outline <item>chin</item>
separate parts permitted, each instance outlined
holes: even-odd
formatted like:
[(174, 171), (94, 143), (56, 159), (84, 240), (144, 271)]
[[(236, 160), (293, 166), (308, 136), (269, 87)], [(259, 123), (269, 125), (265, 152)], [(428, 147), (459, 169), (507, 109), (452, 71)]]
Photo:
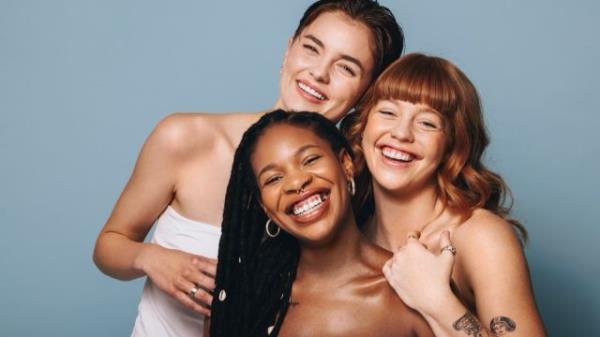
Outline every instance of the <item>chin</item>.
[(331, 241), (334, 236), (334, 228), (322, 228), (318, 229), (314, 228), (316, 229), (310, 233), (304, 233), (304, 235), (299, 235), (295, 237), (304, 244), (311, 246), (322, 246), (326, 245)]
[(325, 115), (323, 107), (315, 108), (315, 106), (305, 102), (301, 99), (297, 99), (299, 100), (294, 101), (287, 105), (288, 107), (288, 111), (293, 111), (298, 112), (302, 111), (319, 113), (320, 114)]
[(379, 180), (375, 179), (376, 183), (378, 184), (381, 189), (390, 192), (396, 192), (400, 193), (409, 188), (409, 184), (399, 179), (381, 179)]

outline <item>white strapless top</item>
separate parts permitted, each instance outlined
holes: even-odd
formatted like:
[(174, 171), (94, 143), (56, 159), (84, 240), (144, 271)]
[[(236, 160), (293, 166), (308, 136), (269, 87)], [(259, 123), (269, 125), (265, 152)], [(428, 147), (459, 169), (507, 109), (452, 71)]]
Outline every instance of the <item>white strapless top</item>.
[[(156, 287), (147, 277), (138, 309), (138, 313), (131, 337), (198, 337), (203, 335), (204, 316), (190, 310)], [(222, 228), (185, 218), (177, 212), (169, 205), (157, 221), (155, 231), (151, 241), (166, 248), (175, 249), (211, 258), (217, 258), (219, 241)]]

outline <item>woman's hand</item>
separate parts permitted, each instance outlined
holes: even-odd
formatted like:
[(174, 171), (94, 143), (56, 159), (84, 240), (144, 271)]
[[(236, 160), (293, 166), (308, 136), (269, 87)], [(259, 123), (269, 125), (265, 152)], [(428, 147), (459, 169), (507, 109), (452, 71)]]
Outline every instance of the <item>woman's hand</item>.
[(168, 249), (154, 244), (149, 244), (142, 251), (135, 263), (135, 267), (143, 271), (152, 281), (157, 287), (177, 300), (190, 309), (202, 314), (210, 316), (210, 307), (212, 300), (212, 292), (215, 286), (214, 279), (216, 272), (216, 260), (195, 255), (172, 249)]
[(454, 296), (450, 287), (450, 279), (454, 262), (454, 254), (450, 239), (449, 231), (444, 231), (440, 236), (440, 253), (436, 255), (431, 252), (413, 235), (408, 236), (406, 245), (400, 248), (391, 259), (387, 261), (383, 268), (383, 272), (387, 280), (402, 300), (410, 307), (424, 314), (439, 310), (439, 306), (450, 296)]

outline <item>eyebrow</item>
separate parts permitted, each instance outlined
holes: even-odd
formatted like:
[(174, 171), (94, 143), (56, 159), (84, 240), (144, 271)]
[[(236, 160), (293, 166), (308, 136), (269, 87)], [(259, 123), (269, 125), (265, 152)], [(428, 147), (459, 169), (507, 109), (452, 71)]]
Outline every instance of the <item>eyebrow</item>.
[[(347, 54), (343, 54), (339, 57), (342, 59), (348, 61), (357, 65), (360, 69), (360, 70), (364, 72), (364, 68), (362, 64), (358, 59)], [(319, 47), (324, 49), (325, 47), (324, 43), (319, 39), (313, 35), (311, 34), (307, 34), (303, 36), (303, 37), (308, 39), (312, 41), (319, 46)]]
[[(301, 147), (295, 152), (293, 156), (297, 156), (303, 152), (311, 148), (320, 148), (316, 145), (314, 144), (308, 144)], [(270, 170), (276, 167), (277, 165), (273, 163), (271, 163), (262, 168), (257, 175), (257, 179), (259, 179), (261, 175)]]

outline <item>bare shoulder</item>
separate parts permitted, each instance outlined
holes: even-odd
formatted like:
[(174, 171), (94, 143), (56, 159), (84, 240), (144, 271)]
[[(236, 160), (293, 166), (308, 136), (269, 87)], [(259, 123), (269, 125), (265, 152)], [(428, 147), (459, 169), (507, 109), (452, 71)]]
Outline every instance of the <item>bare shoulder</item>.
[(159, 122), (150, 136), (147, 143), (155, 145), (175, 155), (184, 155), (193, 153), (197, 154), (198, 151), (204, 152), (214, 148), (216, 144), (226, 143), (231, 145), (235, 148), (246, 128), (250, 125), (258, 118), (256, 114), (229, 113), (225, 114), (197, 113), (172, 113)]
[(463, 247), (467, 249), (471, 247), (479, 248), (493, 246), (506, 246), (507, 244), (520, 246), (518, 238), (512, 224), (503, 218), (486, 209), (476, 209), (470, 218), (460, 225), (455, 228), (452, 233), (452, 241), (454, 245)]
[(501, 217), (487, 210), (481, 209), (477, 209), (469, 219), (454, 229), (451, 235), (451, 240), (458, 252), (456, 256), (458, 264), (467, 275), (472, 271), (482, 270), (488, 266), (500, 264), (511, 265), (524, 262), (523, 249), (518, 237), (512, 225), (507, 221)]

